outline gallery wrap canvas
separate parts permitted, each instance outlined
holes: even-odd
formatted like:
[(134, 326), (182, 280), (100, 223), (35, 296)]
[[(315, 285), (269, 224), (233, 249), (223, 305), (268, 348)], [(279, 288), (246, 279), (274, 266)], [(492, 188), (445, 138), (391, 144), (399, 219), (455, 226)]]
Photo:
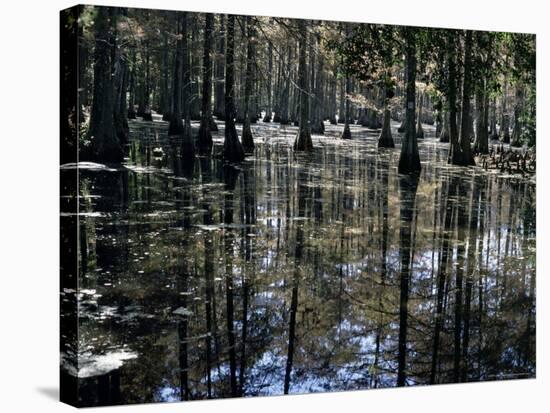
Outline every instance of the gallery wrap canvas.
[(79, 407), (279, 395), (534, 378), (536, 370), (535, 334), (536, 330), (536, 58), (534, 34), (496, 32), (287, 18), (79, 5), (60, 12), (60, 183), (61, 267), (60, 298), (61, 401)]

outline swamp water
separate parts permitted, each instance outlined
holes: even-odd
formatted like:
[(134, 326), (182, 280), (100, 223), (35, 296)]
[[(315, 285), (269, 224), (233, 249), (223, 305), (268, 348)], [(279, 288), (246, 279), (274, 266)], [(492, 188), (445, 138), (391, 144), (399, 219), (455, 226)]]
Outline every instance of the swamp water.
[[(218, 158), (198, 158), (191, 164), (182, 162), (166, 136), (166, 123), (131, 121), (129, 160), (119, 168), (84, 163), (79, 166), (79, 337), (79, 365), (66, 368), (78, 377), (80, 404), (88, 406), (246, 396), (350, 390), (426, 384), (525, 378), (535, 377), (535, 180), (489, 172), (476, 168), (459, 168), (446, 165), (448, 145), (438, 143), (430, 128), (419, 145), (423, 170), (418, 180), (397, 175), (398, 150), (377, 150), (375, 132), (352, 125), (353, 141), (337, 140), (341, 127), (327, 125), (326, 137), (313, 136), (315, 150), (311, 155), (294, 154), (291, 148), (297, 128), (261, 123), (252, 126), (256, 141), (256, 152), (239, 166), (224, 165)], [(214, 152), (219, 152), (224, 130), (214, 134)]]

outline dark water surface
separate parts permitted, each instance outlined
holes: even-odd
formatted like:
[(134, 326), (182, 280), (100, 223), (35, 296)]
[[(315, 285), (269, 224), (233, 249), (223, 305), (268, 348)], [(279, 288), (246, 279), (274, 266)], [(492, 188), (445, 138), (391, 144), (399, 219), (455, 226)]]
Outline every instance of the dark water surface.
[[(237, 167), (225, 165), (217, 158), (197, 158), (193, 164), (183, 163), (165, 136), (166, 123), (132, 122), (130, 160), (122, 169), (84, 163), (80, 169), (79, 366), (71, 371), (79, 376), (79, 401), (84, 405), (95, 405), (349, 390), (424, 384), (524, 378), (535, 377), (535, 186), (532, 179), (488, 173), (478, 168), (457, 168), (446, 165), (447, 145), (437, 143), (431, 130), (420, 144), (423, 170), (418, 180), (397, 175), (398, 150), (376, 150), (376, 132), (353, 126), (354, 141), (335, 140), (342, 127), (327, 126), (327, 137), (314, 137), (314, 154), (293, 156), (291, 146), (296, 128), (262, 124), (255, 125), (256, 153)], [(224, 127), (215, 139), (218, 152)]]

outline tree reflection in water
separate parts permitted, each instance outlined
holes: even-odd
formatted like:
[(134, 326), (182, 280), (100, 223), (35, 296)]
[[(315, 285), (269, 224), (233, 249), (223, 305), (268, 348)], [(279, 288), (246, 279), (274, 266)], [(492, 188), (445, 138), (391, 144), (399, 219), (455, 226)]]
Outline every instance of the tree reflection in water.
[[(487, 173), (477, 168), (457, 168), (446, 165), (447, 146), (437, 143), (430, 128), (421, 144), (422, 175), (413, 178), (397, 175), (397, 150), (376, 149), (376, 134), (352, 125), (354, 141), (339, 141), (337, 127), (327, 126), (326, 137), (314, 137), (315, 151), (307, 157), (294, 156), (291, 147), (296, 128), (255, 125), (256, 151), (239, 166), (224, 165), (218, 158), (184, 161), (158, 129), (133, 121), (128, 165), (115, 170), (80, 169), (81, 197), (79, 307), (79, 343), (86, 369), (79, 379), (81, 404), (95, 405), (312, 392), (535, 377), (535, 185), (527, 179)], [(165, 156), (154, 158), (150, 136), (157, 136)], [(223, 132), (213, 138), (218, 149)]]

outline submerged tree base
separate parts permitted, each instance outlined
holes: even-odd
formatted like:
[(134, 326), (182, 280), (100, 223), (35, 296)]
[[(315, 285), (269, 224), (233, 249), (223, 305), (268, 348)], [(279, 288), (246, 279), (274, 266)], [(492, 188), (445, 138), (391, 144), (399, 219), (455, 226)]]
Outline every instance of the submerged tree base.
[(311, 133), (318, 134), (324, 134), (325, 130), (324, 122), (320, 121), (312, 124), (311, 129)]
[(218, 127), (216, 122), (212, 116), (210, 116), (209, 119), (209, 128), (211, 132), (214, 132), (218, 131)]
[(300, 128), (296, 136), (294, 147), (294, 151), (313, 151), (313, 146), (310, 131), (305, 128)]
[(202, 118), (197, 137), (197, 143), (198, 151), (200, 155), (210, 155), (212, 151), (213, 143), (212, 136), (209, 125), (209, 120)]
[(352, 137), (349, 125), (347, 124), (346, 124), (342, 133), (341, 138), (341, 139), (345, 139), (347, 140), (352, 139)]
[(417, 153), (416, 156), (401, 156), (399, 160), (398, 169), (398, 174), (416, 174), (420, 173), (421, 169), (421, 165), (419, 156)]
[(223, 148), (223, 159), (228, 162), (242, 162), (245, 158), (245, 152), (243, 147), (238, 137), (234, 122), (231, 120), (226, 120), (225, 133), (225, 138)]
[[(143, 121), (153, 121), (152, 113), (151, 112), (141, 113), (141, 117)], [(139, 114), (138, 116), (140, 116)]]
[(245, 123), (243, 127), (242, 136), (242, 146), (246, 154), (247, 153), (252, 153), (254, 150), (254, 141), (249, 120), (245, 120)]

